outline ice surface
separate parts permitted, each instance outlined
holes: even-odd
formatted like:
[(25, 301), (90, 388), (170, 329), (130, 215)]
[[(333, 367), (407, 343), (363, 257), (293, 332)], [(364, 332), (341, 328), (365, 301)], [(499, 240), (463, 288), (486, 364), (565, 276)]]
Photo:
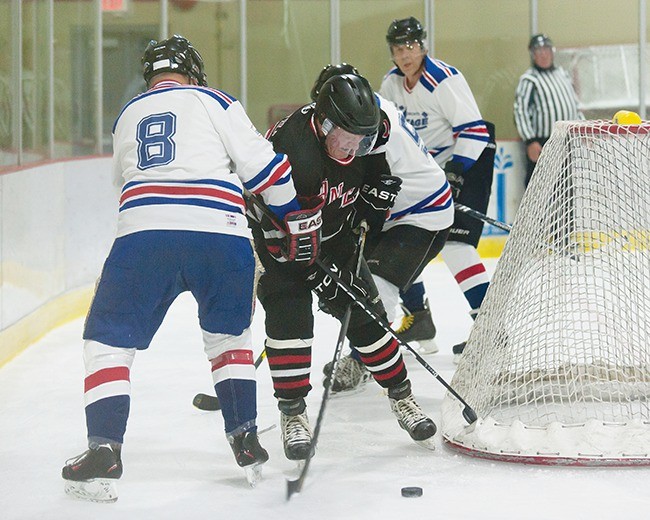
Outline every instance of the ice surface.
[[(465, 457), (445, 448), (439, 437), (435, 453), (417, 446), (399, 426), (390, 411), (388, 401), (376, 384), (369, 382), (364, 391), (347, 397), (339, 396), (329, 401), (317, 451), (301, 493), (286, 501), (286, 478), (296, 478), (295, 466), (284, 458), (277, 426), (260, 437), (271, 458), (264, 468), (264, 478), (254, 490), (249, 487), (225, 440), (220, 412), (200, 412), (190, 404), (196, 392), (212, 392), (209, 366), (203, 352), (194, 302), (187, 294), (177, 299), (149, 350), (137, 354), (132, 371), (132, 407), (123, 454), (124, 476), (118, 481), (119, 501), (110, 505), (80, 502), (64, 495), (60, 471), (65, 461), (85, 450), (81, 319), (58, 328), (0, 370), (0, 519), (131, 520), (152, 519), (304, 520), (379, 519), (577, 519), (646, 517), (650, 502), (647, 491), (650, 480), (650, 469), (550, 468), (491, 462)], [(439, 353), (425, 358), (449, 382), (454, 369), (450, 347), (466, 338), (472, 323), (463, 297), (443, 263), (433, 263), (424, 274), (438, 333)], [(314, 347), (313, 388), (307, 403), (314, 424), (322, 395), (321, 366), (331, 358), (339, 329), (338, 322), (319, 312)], [(416, 397), (424, 410), (439, 424), (443, 387), (410, 356), (406, 357)], [(258, 370), (259, 427), (263, 428), (280, 423), (266, 362)], [(255, 355), (263, 345), (263, 313), (260, 305), (254, 320)], [(406, 486), (423, 487), (422, 498), (403, 498), (399, 491)], [(488, 262), (490, 272), (495, 262)]]

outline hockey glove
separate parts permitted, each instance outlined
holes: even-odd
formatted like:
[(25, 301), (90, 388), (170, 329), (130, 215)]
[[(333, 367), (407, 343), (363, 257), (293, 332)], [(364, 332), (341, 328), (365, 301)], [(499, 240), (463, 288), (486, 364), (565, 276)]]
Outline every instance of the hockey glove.
[(325, 202), (321, 197), (300, 198), (302, 209), (286, 214), (283, 221), (283, 230), (285, 235), (282, 253), (286, 260), (304, 263), (311, 266), (319, 254), (320, 248), (322, 217), (321, 210)]
[[(306, 284), (318, 297), (323, 304), (324, 310), (337, 317), (343, 315), (346, 307), (352, 300), (345, 290), (338, 285), (336, 281), (323, 270), (315, 267), (307, 277)], [(325, 259), (324, 262), (335, 273), (351, 288), (357, 298), (368, 299), (369, 290), (367, 284), (362, 279), (346, 269), (340, 269), (336, 264)]]
[(355, 215), (352, 227), (356, 227), (362, 220), (366, 220), (372, 233), (379, 233), (382, 229), (389, 211), (394, 205), (397, 196), (401, 188), (402, 179), (392, 175), (383, 174), (371, 183), (366, 183), (361, 187), (361, 191), (359, 197), (355, 203)]
[(454, 161), (449, 161), (444, 165), (444, 170), (452, 191), (453, 198), (457, 200), (465, 182), (463, 166), (460, 162)]
[(312, 264), (318, 256), (320, 251), (321, 228), (322, 222), (321, 208), (325, 205), (323, 199), (319, 197), (299, 199), (302, 209), (287, 213), (282, 222), (271, 221), (272, 227), (268, 222), (268, 218), (263, 226), (267, 250), (274, 259), (280, 262), (299, 262), (307, 266)]

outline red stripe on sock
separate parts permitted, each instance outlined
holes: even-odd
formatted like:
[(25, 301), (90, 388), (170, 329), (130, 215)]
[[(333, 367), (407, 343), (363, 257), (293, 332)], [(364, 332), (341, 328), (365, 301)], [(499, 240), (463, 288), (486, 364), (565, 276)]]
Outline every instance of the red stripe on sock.
[(240, 349), (238, 350), (230, 350), (221, 354), (215, 358), (211, 360), (212, 368), (212, 372), (226, 365), (233, 364), (244, 365), (249, 364), (253, 364), (253, 356), (251, 350)]
[(274, 356), (276, 355), (267, 356), (270, 367), (282, 365), (297, 364), (303, 364), (311, 362), (311, 355), (290, 355)]
[(273, 385), (274, 389), (294, 389), (302, 387), (305, 387), (309, 385), (309, 377), (295, 381), (285, 382), (281, 382), (274, 380)]
[(455, 278), (458, 284), (473, 276), (486, 272), (486, 267), (482, 264), (476, 264), (466, 269), (462, 270), (455, 275)]
[(380, 374), (372, 373), (373, 377), (378, 381), (384, 381), (389, 379), (393, 377), (399, 373), (400, 371), (405, 369), (403, 360), (401, 360), (397, 367), (389, 372), (384, 374)]
[(100, 385), (106, 383), (123, 380), (130, 381), (129, 368), (125, 366), (117, 366), (119, 367), (114, 367), (102, 369), (86, 377), (84, 381), (84, 392), (87, 392)]
[(395, 339), (391, 339), (391, 341), (387, 349), (377, 354), (371, 356), (367, 356), (362, 354), (360, 356), (362, 360), (365, 364), (372, 363), (379, 360), (390, 358), (398, 347), (398, 343)]

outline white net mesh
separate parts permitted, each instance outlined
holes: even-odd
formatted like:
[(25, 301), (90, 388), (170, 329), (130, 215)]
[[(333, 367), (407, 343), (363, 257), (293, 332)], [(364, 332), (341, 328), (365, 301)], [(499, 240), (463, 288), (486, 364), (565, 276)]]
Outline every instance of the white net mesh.
[(541, 157), (519, 209), (516, 220), (452, 384), (481, 417), (477, 425), (467, 429), (457, 402), (448, 394), (443, 405), (443, 436), (453, 446), (497, 458), (532, 458), (590, 459), (621, 464), (650, 457), (650, 186), (650, 125), (616, 126), (605, 122), (558, 122)]

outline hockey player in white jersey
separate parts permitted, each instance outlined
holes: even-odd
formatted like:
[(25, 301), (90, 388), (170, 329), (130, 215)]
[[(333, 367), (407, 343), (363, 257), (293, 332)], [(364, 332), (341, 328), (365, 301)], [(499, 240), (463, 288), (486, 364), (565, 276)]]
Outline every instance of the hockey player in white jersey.
[[(386, 74), (379, 91), (382, 95), (395, 103), (423, 139), (430, 153), (445, 171), (454, 192), (454, 200), (485, 214), (488, 205), (492, 182), (495, 147), (494, 126), (483, 120), (469, 85), (459, 70), (427, 54), (425, 43), (426, 33), (418, 20), (412, 17), (391, 22), (386, 37), (395, 67)], [(441, 253), (443, 259), (462, 290), (470, 308), (470, 316), (475, 317), (484, 298), (489, 282), (486, 270), (476, 250), (483, 226), (482, 222), (457, 211), (447, 242)], [(424, 295), (423, 283), (418, 283), (402, 296), (407, 313), (399, 330), (402, 338), (408, 341), (432, 340), (435, 335), (435, 329)], [(454, 346), (454, 354), (461, 354), (465, 343)]]
[(243, 190), (261, 195), (283, 224), (285, 260), (311, 265), (319, 250), (320, 207), (300, 210), (287, 157), (274, 151), (270, 143), (259, 134), (236, 99), (222, 91), (208, 88), (200, 54), (185, 38), (176, 35), (166, 40), (148, 44), (143, 57), (143, 74), (149, 90), (130, 101), (121, 111), (113, 128), (115, 182), (121, 186), (117, 235), (100, 277), (84, 329), (85, 409), (89, 450), (68, 462), (62, 471), (66, 492), (78, 498), (109, 502), (117, 500), (116, 481), (122, 474), (121, 450), (129, 414), (131, 367), (136, 351), (147, 349), (173, 300), (182, 292), (191, 291), (197, 302), (206, 355), (211, 364), (214, 387), (222, 407), (225, 431), (238, 465), (246, 469), (252, 485), (259, 476), (259, 466), (269, 457), (258, 441), (256, 423), (256, 387), (251, 332), (255, 263), (245, 211)]
[[(382, 222), (383, 226), (368, 238), (365, 256), (384, 305), (390, 322), (394, 321), (399, 300), (399, 289), (408, 289), (431, 259), (439, 253), (444, 244), (454, 217), (453, 202), (451, 191), (444, 172), (428, 152), (421, 138), (393, 103), (375, 93), (381, 109), (388, 119), (382, 120), (384, 132), (389, 137), (372, 150), (371, 154), (384, 153), (392, 175), (401, 179), (401, 186), (392, 208), (381, 203), (389, 197), (382, 197), (381, 186), (374, 189), (363, 189), (360, 197), (368, 199), (369, 204), (361, 205), (366, 211), (356, 217)], [(351, 353), (340, 360), (332, 385), (332, 392), (350, 391), (369, 380), (369, 373), (362, 363), (355, 348)], [(316, 99), (321, 86), (331, 77), (342, 74), (360, 74), (351, 64), (342, 63), (338, 65), (328, 65), (321, 72), (315, 83), (311, 93), (312, 99)], [(331, 369), (331, 362), (323, 368), (326, 376)], [(368, 208), (375, 209), (376, 216), (368, 215)], [(373, 201), (371, 193), (375, 194)]]

